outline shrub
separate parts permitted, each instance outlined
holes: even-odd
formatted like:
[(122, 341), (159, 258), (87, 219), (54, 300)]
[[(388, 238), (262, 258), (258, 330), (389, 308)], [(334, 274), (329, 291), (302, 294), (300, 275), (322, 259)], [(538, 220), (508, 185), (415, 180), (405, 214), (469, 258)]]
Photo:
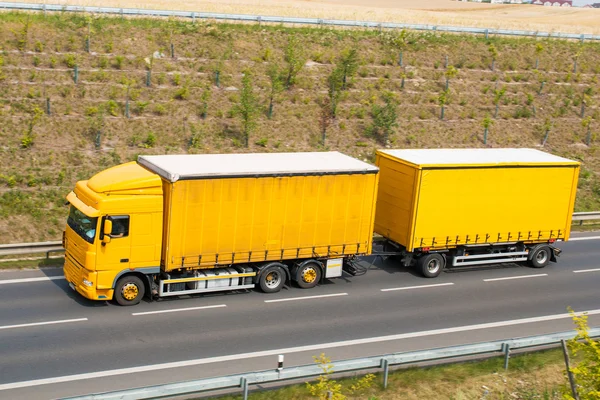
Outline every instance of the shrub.
[(119, 55), (114, 58), (113, 67), (120, 70), (123, 68), (124, 60), (125, 62), (125, 57), (120, 55)]
[(75, 56), (76, 55), (70, 54), (66, 54), (63, 59), (63, 63), (69, 68), (74, 68), (77, 64), (77, 60)]
[(146, 137), (146, 138), (143, 143), (144, 147), (149, 148), (151, 148), (155, 146), (157, 141), (157, 137), (156, 136), (153, 132), (149, 132)]
[(186, 100), (189, 98), (190, 92), (189, 87), (185, 86), (181, 87), (182, 88), (177, 89), (173, 97), (174, 99), (181, 100)]
[(106, 110), (109, 115), (114, 116), (118, 116), (119, 114), (119, 106), (117, 102), (113, 100), (109, 100), (106, 104)]

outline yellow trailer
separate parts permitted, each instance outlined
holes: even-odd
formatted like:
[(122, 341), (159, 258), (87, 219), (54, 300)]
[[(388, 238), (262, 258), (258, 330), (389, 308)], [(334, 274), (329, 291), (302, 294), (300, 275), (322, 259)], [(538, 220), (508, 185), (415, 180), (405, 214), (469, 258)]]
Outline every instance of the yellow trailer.
[(75, 290), (90, 299), (116, 299), (121, 305), (137, 304), (147, 292), (158, 297), (259, 287), (266, 292), (277, 292), (290, 280), (303, 288), (315, 287), (323, 278), (341, 277), (344, 260), (371, 253), (378, 175), (378, 168), (337, 152), (289, 153), (140, 156), (137, 163), (128, 163), (100, 172), (89, 180), (80, 182), (67, 198), (72, 206), (65, 234), (66, 261), (65, 276)]
[(375, 224), (375, 231), (397, 245), (405, 253), (403, 258), (406, 265), (417, 263), (427, 277), (437, 276), (448, 262), (453, 266), (486, 264), (507, 261), (528, 261), (534, 266), (540, 267), (555, 259), (555, 251), (551, 244), (558, 240), (568, 241), (580, 163), (533, 149), (425, 149), (421, 150), (381, 150), (377, 152), (376, 164), (380, 169), (380, 176)]

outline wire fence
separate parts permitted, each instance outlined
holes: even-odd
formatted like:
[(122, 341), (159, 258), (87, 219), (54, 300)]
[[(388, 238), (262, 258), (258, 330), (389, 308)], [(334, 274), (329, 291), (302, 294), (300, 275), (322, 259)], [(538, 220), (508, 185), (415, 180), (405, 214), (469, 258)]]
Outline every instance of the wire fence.
[(595, 41), (600, 40), (600, 35), (571, 33), (499, 29), (420, 24), (395, 23), (385, 22), (306, 18), (236, 14), (212, 13), (189, 11), (161, 10), (87, 6), (60, 5), (10, 2), (0, 2), (0, 9), (48, 12), (79, 12), (97, 14), (107, 14), (125, 16), (148, 17), (171, 17), (191, 19), (193, 21), (201, 19), (264, 23), (342, 27), (355, 27), (359, 28), (409, 30), (456, 33), (479, 34), (483, 35), (487, 38), (491, 35), (516, 36), (526, 37), (566, 39), (584, 41)]

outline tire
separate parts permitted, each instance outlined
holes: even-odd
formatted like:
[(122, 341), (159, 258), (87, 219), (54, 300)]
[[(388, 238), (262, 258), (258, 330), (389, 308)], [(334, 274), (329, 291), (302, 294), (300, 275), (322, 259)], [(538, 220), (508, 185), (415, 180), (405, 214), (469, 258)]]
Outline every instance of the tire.
[(434, 278), (440, 275), (440, 274), (445, 267), (446, 262), (444, 257), (437, 253), (429, 253), (431, 254), (424, 255), (419, 258), (417, 264), (419, 269), (423, 275), (428, 278)]
[(551, 254), (552, 250), (548, 245), (544, 245), (534, 247), (531, 251), (530, 256), (528, 261), (530, 266), (537, 268), (542, 268), (549, 264), (551, 260)]
[(321, 281), (322, 271), (320, 266), (315, 262), (307, 262), (300, 266), (295, 269), (294, 279), (300, 288), (306, 289), (315, 287)]
[(134, 275), (129, 275), (119, 279), (115, 288), (114, 297), (118, 304), (122, 306), (130, 306), (139, 304), (145, 293), (145, 287), (143, 281), (138, 277)]
[(286, 274), (284, 270), (281, 266), (277, 265), (272, 265), (265, 268), (260, 275), (259, 280), (259, 285), (262, 291), (266, 293), (272, 293), (279, 292), (285, 284)]

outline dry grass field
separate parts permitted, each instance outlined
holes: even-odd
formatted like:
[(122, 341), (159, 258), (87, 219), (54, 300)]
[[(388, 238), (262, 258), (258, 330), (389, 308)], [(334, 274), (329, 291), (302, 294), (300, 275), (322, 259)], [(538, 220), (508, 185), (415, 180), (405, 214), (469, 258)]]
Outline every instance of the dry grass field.
[(376, 21), (381, 22), (396, 22), (493, 28), (520, 29), (539, 31), (564, 32), (600, 34), (600, 9), (573, 8), (569, 9), (526, 5), (500, 5), (469, 3), (447, 0), (229, 0), (225, 1), (213, 0), (185, 0), (174, 3), (166, 0), (104, 0), (95, 2), (90, 0), (30, 0), (33, 2), (57, 4), (158, 9), (171, 9), (210, 12), (237, 13), (267, 15)]

